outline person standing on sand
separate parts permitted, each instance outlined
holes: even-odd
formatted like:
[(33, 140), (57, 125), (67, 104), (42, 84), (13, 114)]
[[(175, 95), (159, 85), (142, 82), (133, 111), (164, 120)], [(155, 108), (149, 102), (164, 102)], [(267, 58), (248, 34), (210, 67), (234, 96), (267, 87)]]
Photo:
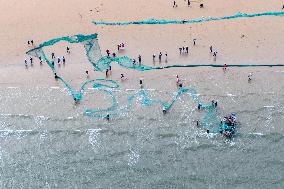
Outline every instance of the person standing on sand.
[(112, 73), (112, 68), (110, 64), (109, 66), (109, 70), (110, 76)]
[(215, 60), (216, 62), (217, 52), (216, 50), (213, 54), (214, 60), (214, 62)]
[(110, 55), (110, 51), (108, 49), (106, 50), (107, 56), (108, 58)]
[(140, 87), (141, 88), (143, 88), (143, 81), (141, 77), (139, 81)]
[(166, 59), (165, 57), (165, 62), (167, 62), (167, 57), (168, 55), (166, 51), (165, 55)]
[(182, 51), (182, 48), (181, 47), (179, 49), (181, 55)]
[(42, 59), (40, 55), (39, 59), (40, 61), (40, 65), (42, 65)]
[(213, 47), (211, 45), (210, 47), (209, 50), (210, 48), (210, 53), (214, 52), (213, 51)]
[(140, 54), (138, 57), (139, 66), (141, 66), (141, 60), (142, 62), (141, 56)]
[(190, 5), (190, 0), (188, 0), (188, 8)]
[(193, 39), (193, 45), (196, 45), (196, 39)]
[(28, 67), (27, 62), (26, 58), (24, 62), (25, 62), (25, 67), (27, 68)]
[(187, 55), (189, 52), (189, 47), (187, 45), (185, 48), (186, 50)]
[(177, 7), (176, 1), (173, 1), (173, 7)]
[(124, 74), (121, 74), (121, 78), (120, 76), (122, 82), (124, 79)]
[(161, 62), (162, 57), (162, 53), (160, 51), (159, 56), (159, 62)]
[(179, 75), (176, 75), (176, 84), (178, 87), (181, 82), (180, 77), (179, 79)]
[(31, 45), (33, 45), (33, 40), (31, 40)]
[(65, 61), (66, 61), (64, 56), (62, 57), (63, 65), (65, 65)]
[(154, 53), (153, 55), (153, 62), (155, 62), (155, 59), (156, 55)]
[(86, 72), (86, 77), (88, 80), (89, 76), (89, 72), (86, 70), (85, 74)]
[(33, 59), (34, 58), (30, 57), (30, 62), (32, 66), (33, 63)]

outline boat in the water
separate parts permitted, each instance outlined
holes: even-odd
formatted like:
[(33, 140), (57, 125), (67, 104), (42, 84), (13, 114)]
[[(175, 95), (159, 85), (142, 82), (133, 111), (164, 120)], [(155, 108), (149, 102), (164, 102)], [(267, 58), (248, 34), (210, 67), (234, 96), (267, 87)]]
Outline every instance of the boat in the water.
[(232, 137), (235, 132), (235, 128), (237, 123), (237, 118), (235, 114), (231, 114), (227, 116), (224, 116), (223, 120), (221, 121), (220, 132), (221, 133), (226, 137), (230, 138), (231, 137)]

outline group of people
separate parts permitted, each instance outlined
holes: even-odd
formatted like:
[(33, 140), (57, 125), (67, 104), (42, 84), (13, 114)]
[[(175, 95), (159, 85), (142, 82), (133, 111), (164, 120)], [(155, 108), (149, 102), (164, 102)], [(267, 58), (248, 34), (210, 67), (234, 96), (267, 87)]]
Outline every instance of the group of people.
[(117, 49), (118, 51), (126, 49), (125, 48), (125, 44), (123, 42), (117, 45)]
[[(162, 56), (163, 56), (162, 52), (161, 51), (158, 55), (158, 59), (160, 63), (162, 60)], [(154, 54), (152, 55), (153, 59), (153, 62), (157, 61), (156, 60), (156, 54)], [(168, 56), (167, 51), (164, 55), (165, 55), (165, 60), (167, 63), (167, 58)]]
[[(196, 2), (194, 1), (189, 0), (185, 0), (183, 1), (187, 1), (188, 8), (191, 4), (191, 2)], [(173, 6), (174, 8), (178, 7), (177, 2), (174, 0), (173, 2)], [(200, 8), (204, 8), (204, 4), (202, 3), (200, 4), (199, 5)]]
[[(65, 65), (66, 61), (66, 60), (64, 56), (61, 57), (63, 58), (59, 57), (57, 59), (58, 66), (60, 66), (62, 60), (63, 65)], [(51, 62), (53, 66), (55, 66), (56, 56), (55, 58), (55, 53), (51, 53), (51, 57), (52, 61)], [(31, 57), (29, 58), (31, 67), (33, 66), (33, 57)], [(24, 63), (26, 68), (28, 68), (28, 62), (26, 58), (24, 61)], [(40, 62), (39, 62), (40, 64), (41, 66), (43, 62), (42, 57), (38, 57)], [(67, 45), (66, 50), (66, 51), (69, 55), (70, 53), (70, 49)], [(33, 45), (33, 40), (29, 41), (28, 40), (28, 45), (31, 45), (29, 44)]]

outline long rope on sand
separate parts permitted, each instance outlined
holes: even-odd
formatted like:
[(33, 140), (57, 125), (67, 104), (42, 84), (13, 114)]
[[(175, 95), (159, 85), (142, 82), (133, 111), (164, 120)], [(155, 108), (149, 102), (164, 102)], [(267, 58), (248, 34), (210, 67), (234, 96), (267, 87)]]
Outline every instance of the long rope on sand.
[(256, 17), (269, 16), (284, 16), (284, 11), (282, 12), (273, 12), (253, 13), (250, 14), (246, 13), (241, 13), (239, 12), (233, 15), (220, 17), (204, 17), (196, 19), (186, 20), (168, 20), (160, 19), (162, 20), (154, 19), (150, 19), (138, 21), (120, 22), (113, 22), (95, 21), (91, 22), (96, 25), (143, 25), (152, 25), (171, 24), (189, 24), (205, 22), (214, 21), (218, 21), (231, 19), (246, 18)]

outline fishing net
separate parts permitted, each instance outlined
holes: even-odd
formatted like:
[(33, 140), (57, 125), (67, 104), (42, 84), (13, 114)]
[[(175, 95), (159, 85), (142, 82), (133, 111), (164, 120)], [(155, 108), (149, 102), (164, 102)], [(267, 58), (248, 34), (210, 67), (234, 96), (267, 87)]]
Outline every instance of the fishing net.
[[(148, 106), (159, 105), (164, 111), (169, 111), (182, 94), (186, 94), (190, 95), (196, 104), (200, 104), (204, 109), (205, 116), (201, 123), (202, 127), (207, 129), (209, 128), (208, 124), (213, 123), (212, 119), (219, 120), (218, 116), (212, 112), (216, 112), (211, 103), (205, 104), (201, 102), (194, 88), (188, 88), (180, 87), (174, 94), (172, 99), (169, 103), (160, 99), (152, 99), (147, 90), (141, 89), (134, 94), (127, 97), (127, 103), (123, 106), (119, 106), (116, 98), (112, 90), (119, 87), (118, 83), (114, 80), (104, 79), (88, 80), (84, 82), (78, 92), (66, 81), (58, 73), (53, 63), (52, 65), (52, 60), (47, 57), (44, 51), (45, 47), (53, 45), (61, 41), (66, 41), (70, 43), (76, 43), (84, 45), (86, 55), (89, 61), (94, 66), (94, 70), (101, 71), (108, 69), (111, 63), (114, 62), (123, 67), (129, 69), (134, 69), (139, 71), (143, 71), (159, 69), (164, 69), (161, 67), (151, 67), (143, 65), (133, 61), (134, 60), (126, 56), (120, 57), (114, 57), (102, 56), (97, 37), (97, 34), (87, 35), (79, 35), (63, 37), (50, 40), (41, 44), (37, 47), (28, 51), (28, 55), (43, 59), (52, 70), (57, 79), (63, 83), (68, 90), (75, 101), (80, 101), (83, 97), (86, 87), (92, 85), (94, 90), (110, 97), (111, 97), (111, 104), (108, 108), (104, 108), (87, 109), (84, 113), (84, 115), (100, 118), (104, 118), (107, 116), (111, 117), (118, 116), (125, 112), (129, 111), (133, 105), (133, 103), (136, 99), (142, 106)], [(218, 130), (212, 130), (212, 132), (217, 132)]]
[(254, 14), (241, 13), (239, 12), (234, 15), (219, 17), (209, 17), (205, 18), (205, 17), (197, 19), (187, 20), (163, 20), (151, 19), (138, 21), (122, 22), (110, 22), (94, 21), (92, 22), (96, 25), (140, 25), (167, 24), (190, 24), (203, 22), (216, 21), (224, 20), (229, 19), (247, 18), (252, 17), (271, 16), (284, 16), (284, 12), (273, 12), (253, 13)]

